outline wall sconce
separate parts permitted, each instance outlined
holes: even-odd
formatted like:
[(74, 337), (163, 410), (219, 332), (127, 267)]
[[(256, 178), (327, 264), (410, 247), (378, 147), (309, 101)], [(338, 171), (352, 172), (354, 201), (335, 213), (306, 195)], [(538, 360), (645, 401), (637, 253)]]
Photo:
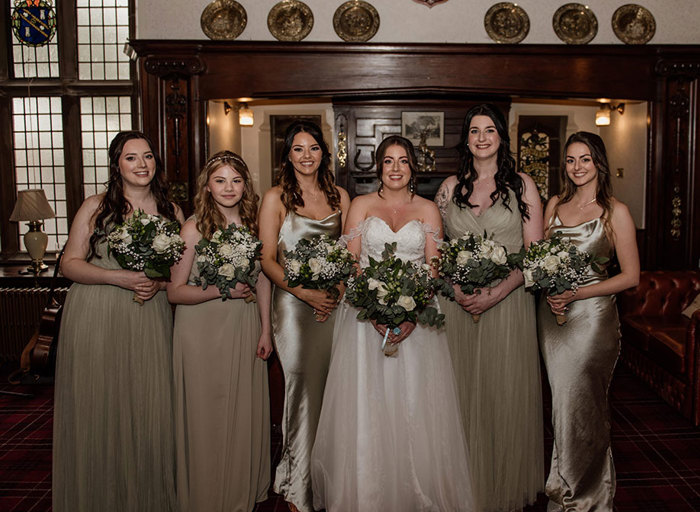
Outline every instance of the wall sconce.
[(32, 260), (32, 264), (27, 269), (37, 275), (48, 268), (43, 262), (43, 258), (45, 253), (48, 241), (48, 236), (40, 230), (44, 219), (53, 218), (55, 214), (49, 203), (43, 190), (41, 189), (31, 189), (19, 191), (16, 203), (10, 217), (10, 221), (18, 222), (23, 221), (28, 221), (29, 230), (24, 236), (24, 244)]
[(248, 107), (247, 103), (242, 103), (239, 108), (239, 124), (242, 126), (254, 126), (254, 115), (252, 110)]
[(596, 113), (595, 122), (596, 126), (609, 126), (611, 122), (611, 115), (612, 111), (617, 111), (620, 115), (624, 114), (625, 104), (621, 103), (617, 105), (613, 105), (612, 103), (604, 103), (600, 105), (600, 109)]

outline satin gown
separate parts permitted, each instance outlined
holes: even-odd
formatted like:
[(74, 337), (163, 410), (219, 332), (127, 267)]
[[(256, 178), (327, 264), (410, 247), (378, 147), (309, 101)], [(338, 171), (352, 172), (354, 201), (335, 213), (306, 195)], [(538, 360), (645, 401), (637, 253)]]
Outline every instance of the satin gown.
[[(270, 477), (270, 425), (267, 363), (256, 356), (261, 327), (257, 304), (240, 299), (222, 300), (218, 298), (199, 304), (177, 306), (174, 325), (173, 348), (178, 499), (181, 512), (250, 512), (256, 503), (267, 499)], [(198, 275), (197, 266), (194, 262), (187, 284), (193, 285)]]
[[(554, 440), (551, 468), (546, 487), (550, 501), (568, 511), (612, 511), (615, 488), (615, 473), (610, 444), (610, 427), (608, 392), (620, 347), (620, 328), (614, 294), (570, 302), (566, 324), (559, 327), (544, 297), (540, 301), (538, 309), (539, 338), (552, 392), (552, 417)], [(612, 257), (613, 247), (606, 236), (601, 219), (595, 219), (572, 227), (563, 226), (557, 216), (552, 232), (568, 237), (579, 249), (601, 256)], [(607, 271), (598, 273), (591, 269), (583, 286), (597, 283), (607, 279)]]
[[(335, 512), (440, 512), (475, 511), (471, 487), (467, 450), (462, 427), (447, 341), (443, 330), (419, 325), (399, 346), (397, 357), (386, 357), (381, 350), (382, 338), (370, 322), (357, 320), (358, 310), (343, 301), (339, 307), (335, 325), (332, 360), (312, 458), (312, 475), (315, 508)], [(419, 263), (423, 262), (426, 236), (432, 236), (420, 221), (411, 221), (395, 233), (381, 218), (369, 217), (361, 226), (362, 240), (361, 265), (367, 266), (369, 256), (380, 261), (385, 242), (397, 242), (397, 257)]]
[[(74, 283), (70, 289), (65, 303), (59, 338), (55, 387), (52, 488), (53, 510), (57, 512), (93, 511), (110, 512), (168, 512), (177, 510), (175, 495), (175, 462), (172, 381), (172, 311), (165, 291), (159, 291), (141, 306), (133, 301), (133, 291), (110, 285), (93, 285)], [(107, 252), (107, 242), (97, 244), (97, 253), (102, 257), (91, 260), (92, 264), (108, 270), (121, 270), (120, 264)]]
[[(331, 354), (332, 338), (335, 313), (323, 323), (315, 321), (312, 307), (282, 289), (274, 287), (272, 302), (272, 323), (275, 346), (283, 370), (285, 381), (285, 394), (282, 424), (283, 436), (282, 456), (276, 471), (274, 491), (283, 496), (285, 500), (294, 504), (303, 512), (313, 512), (310, 473), (310, 456), (316, 432)], [(338, 239), (342, 233), (341, 212), (337, 211), (318, 221), (292, 212), (287, 214), (280, 229), (278, 241), (278, 262), (284, 266), (284, 250), (293, 250), (299, 240), (323, 234)]]
[[(536, 313), (534, 297), (519, 286), (500, 302), (482, 314), (478, 323), (455, 302), (441, 298), (440, 304), (446, 316), (446, 330), (453, 362), (469, 450), (478, 510), (489, 512), (509, 512), (534, 502), (544, 485), (544, 462), (541, 378), (536, 326)], [(478, 234), (486, 232), (513, 253), (523, 246), (522, 221), (515, 194), (510, 192), (510, 211), (500, 199), (477, 217), (469, 207), (461, 209), (450, 200), (443, 215), (446, 235), (451, 239), (460, 237), (468, 231)]]

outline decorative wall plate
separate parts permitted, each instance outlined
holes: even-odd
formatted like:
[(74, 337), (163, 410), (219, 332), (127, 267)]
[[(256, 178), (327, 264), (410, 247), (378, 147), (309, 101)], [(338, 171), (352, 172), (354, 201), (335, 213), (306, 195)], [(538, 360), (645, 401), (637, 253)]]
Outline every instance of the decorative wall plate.
[(553, 17), (553, 27), (556, 34), (561, 40), (568, 44), (585, 44), (589, 42), (597, 35), (598, 25), (597, 19), (592, 10), (583, 4), (575, 3), (570, 3), (564, 5), (557, 10)]
[(627, 44), (644, 44), (653, 38), (656, 28), (655, 20), (652, 14), (645, 8), (636, 4), (627, 4), (618, 8), (614, 13), (612, 19), (612, 27), (617, 37), (623, 42)]
[(510, 2), (501, 2), (493, 5), (487, 12), (484, 19), (484, 25), (487, 33), (491, 39), (499, 43), (518, 43), (526, 37), (530, 28), (530, 22), (527, 14), (521, 6)]
[(377, 10), (370, 4), (362, 0), (349, 0), (341, 5), (335, 12), (333, 19), (333, 24), (335, 31), (344, 41), (351, 42), (365, 42), (372, 38), (376, 33), (379, 27), (380, 20)]
[(311, 9), (304, 3), (298, 0), (283, 0), (273, 6), (268, 15), (267, 21), (268, 27), (272, 35), (277, 39), (281, 41), (301, 41), (309, 34), (313, 26), (314, 20)]
[(246, 26), (247, 22), (247, 14), (243, 6), (234, 0), (215, 0), (207, 5), (202, 13), (200, 21), (201, 27), (203, 31), (210, 39), (219, 40), (232, 40), (238, 37), (242, 33)]

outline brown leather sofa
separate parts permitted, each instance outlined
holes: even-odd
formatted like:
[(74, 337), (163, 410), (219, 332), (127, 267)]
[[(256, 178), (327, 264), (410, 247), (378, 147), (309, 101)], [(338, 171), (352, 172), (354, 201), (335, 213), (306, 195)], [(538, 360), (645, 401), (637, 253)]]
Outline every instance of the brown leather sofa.
[(696, 425), (700, 425), (700, 355), (698, 351), (700, 339), (700, 310), (695, 312), (690, 319), (681, 314), (700, 291), (700, 271), (645, 271), (641, 273), (639, 285), (618, 295), (622, 337), (621, 361), (660, 395), (666, 401)]

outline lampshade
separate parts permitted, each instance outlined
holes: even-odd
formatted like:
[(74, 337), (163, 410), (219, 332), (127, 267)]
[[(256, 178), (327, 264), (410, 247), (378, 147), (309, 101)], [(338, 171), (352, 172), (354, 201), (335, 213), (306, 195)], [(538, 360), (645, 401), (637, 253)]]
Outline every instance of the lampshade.
[(28, 221), (33, 222), (55, 217), (55, 214), (47, 199), (43, 189), (31, 189), (27, 190), (18, 191), (18, 195), (16, 203), (10, 217), (10, 221)]
[(596, 126), (610, 126), (610, 121), (611, 112), (606, 105), (596, 112), (595, 122)]
[(243, 103), (240, 107), (239, 112), (239, 124), (242, 126), (254, 126), (254, 115), (252, 110), (248, 107), (247, 103)]

